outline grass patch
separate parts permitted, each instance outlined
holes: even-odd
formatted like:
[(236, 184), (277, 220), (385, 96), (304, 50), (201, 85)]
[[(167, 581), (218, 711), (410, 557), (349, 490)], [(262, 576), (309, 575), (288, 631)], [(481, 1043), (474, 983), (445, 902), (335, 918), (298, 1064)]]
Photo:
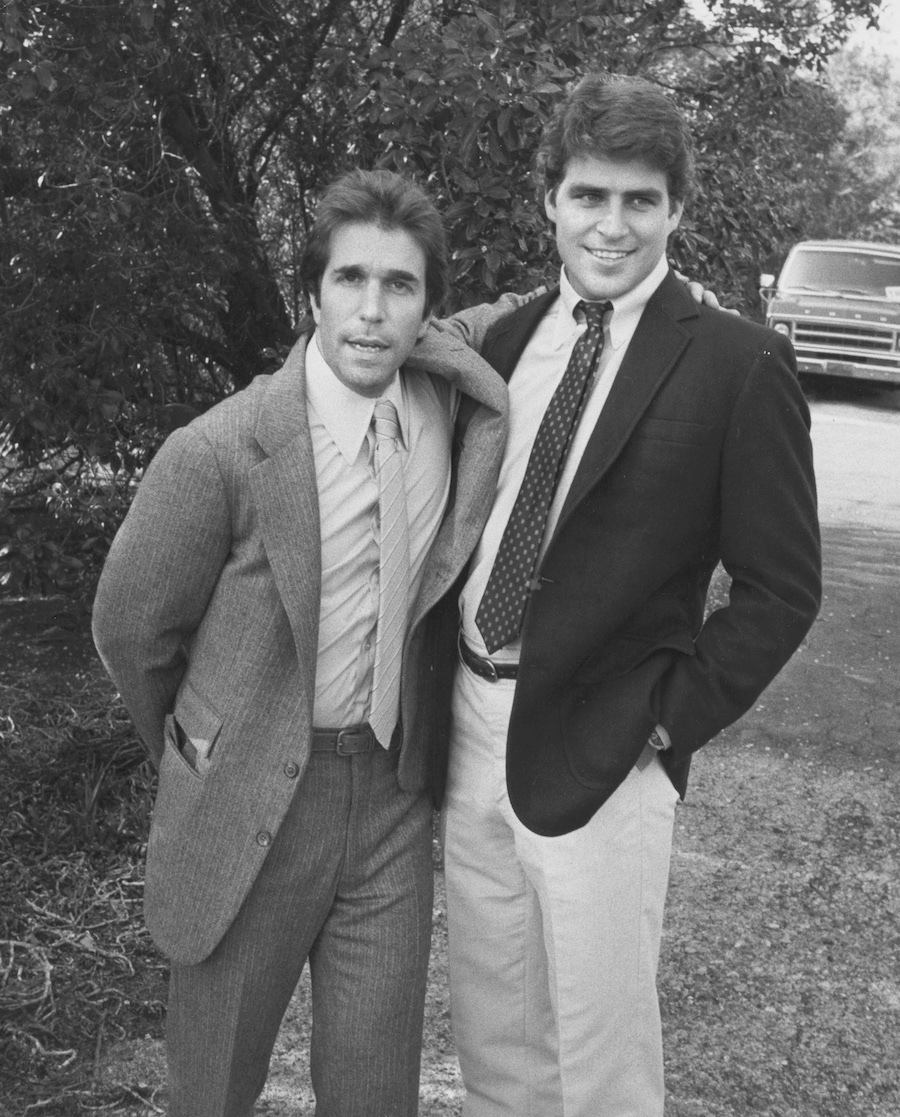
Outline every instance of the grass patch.
[[(0, 1110), (16, 1116), (39, 1113), (63, 1117), (98, 1110), (124, 1114), (135, 1100), (97, 1084), (97, 1071), (105, 1046), (129, 1035), (159, 1032), (162, 1015), (163, 964), (149, 941), (140, 918), (143, 858), (153, 778), (126, 716), (99, 665), (70, 672), (71, 659), (52, 638), (41, 645), (41, 632), (30, 632), (30, 641), (18, 642), (14, 659), (7, 641), (0, 687), (0, 1095)], [(48, 669), (47, 659), (63, 669)]]

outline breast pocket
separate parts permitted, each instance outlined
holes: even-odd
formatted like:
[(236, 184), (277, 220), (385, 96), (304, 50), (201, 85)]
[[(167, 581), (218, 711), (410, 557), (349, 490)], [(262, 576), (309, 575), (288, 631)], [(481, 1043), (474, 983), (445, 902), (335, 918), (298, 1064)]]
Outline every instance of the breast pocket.
[(716, 427), (712, 425), (678, 418), (671, 418), (656, 416), (646, 416), (634, 431), (636, 437), (674, 445), (701, 446), (708, 444), (715, 437)]

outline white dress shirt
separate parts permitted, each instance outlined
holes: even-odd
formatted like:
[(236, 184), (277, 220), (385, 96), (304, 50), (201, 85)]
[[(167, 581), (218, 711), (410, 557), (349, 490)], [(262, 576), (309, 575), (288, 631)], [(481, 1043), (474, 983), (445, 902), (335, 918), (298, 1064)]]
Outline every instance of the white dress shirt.
[[(358, 395), (341, 382), (324, 359), (313, 334), (305, 354), (309, 421), (318, 485), (322, 555), (322, 575), (317, 667), (313, 725), (333, 728), (362, 723), (368, 719), (373, 674), (379, 585), (378, 486), (374, 470), (374, 437), (371, 427), (376, 399)], [(428, 551), (438, 531), (449, 493), (453, 395), (450, 385), (422, 374), (397, 375), (382, 396), (395, 404), (400, 424), (410, 539), (410, 607), (415, 600)]]
[[(488, 655), (474, 619), (521, 485), (542, 418), (564, 374), (575, 343), (587, 328), (585, 321), (577, 321), (573, 313), (580, 298), (561, 269), (560, 296), (543, 317), (526, 345), (509, 382), (510, 404), (509, 435), (493, 508), (473, 557), (469, 576), (460, 598), (462, 633), (467, 644), (480, 656)], [(647, 302), (666, 276), (669, 267), (664, 255), (643, 282), (616, 300), (604, 326), (603, 351), (550, 508), (538, 562), (542, 560), (578, 466)], [(521, 642), (517, 639), (490, 655), (495, 662), (518, 662)]]

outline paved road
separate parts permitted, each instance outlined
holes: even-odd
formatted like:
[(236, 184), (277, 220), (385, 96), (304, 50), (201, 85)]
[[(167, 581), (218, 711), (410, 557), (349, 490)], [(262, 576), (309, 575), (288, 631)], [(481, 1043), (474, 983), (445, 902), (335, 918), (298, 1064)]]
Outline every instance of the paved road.
[(810, 390), (810, 401), (821, 521), (824, 527), (835, 525), (855, 525), (900, 532), (900, 391), (830, 387), (825, 390)]
[[(807, 641), (768, 693), (780, 699), (785, 708), (804, 709), (809, 721), (825, 731), (816, 738), (815, 749), (851, 766), (863, 755), (871, 763), (886, 759), (896, 771), (900, 707), (898, 696), (898, 665), (900, 661), (900, 390), (860, 390), (854, 385), (809, 392), (823, 544), (824, 593), (822, 610)], [(770, 702), (767, 713), (775, 712), (777, 702)]]

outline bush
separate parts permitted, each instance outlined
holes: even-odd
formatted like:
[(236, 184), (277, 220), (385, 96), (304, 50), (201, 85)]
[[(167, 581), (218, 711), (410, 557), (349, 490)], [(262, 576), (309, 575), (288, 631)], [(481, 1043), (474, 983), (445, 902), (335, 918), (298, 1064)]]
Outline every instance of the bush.
[(13, 596), (63, 594), (86, 602), (90, 600), (112, 538), (128, 507), (132, 488), (130, 483), (117, 483), (116, 478), (80, 475), (75, 478), (51, 481), (38, 497), (16, 496), (15, 491), (0, 497), (0, 593)]

